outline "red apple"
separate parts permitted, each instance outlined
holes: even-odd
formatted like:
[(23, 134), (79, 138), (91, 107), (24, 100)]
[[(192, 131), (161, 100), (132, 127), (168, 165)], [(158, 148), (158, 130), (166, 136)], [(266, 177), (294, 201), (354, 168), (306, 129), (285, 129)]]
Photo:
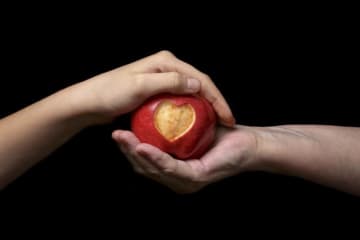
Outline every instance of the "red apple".
[(206, 152), (213, 141), (215, 136), (216, 115), (212, 107), (207, 100), (197, 96), (187, 95), (181, 95), (161, 94), (151, 98), (147, 101), (134, 112), (132, 116), (131, 125), (132, 130), (141, 142), (148, 143), (155, 146), (179, 159), (185, 159), (199, 158)]

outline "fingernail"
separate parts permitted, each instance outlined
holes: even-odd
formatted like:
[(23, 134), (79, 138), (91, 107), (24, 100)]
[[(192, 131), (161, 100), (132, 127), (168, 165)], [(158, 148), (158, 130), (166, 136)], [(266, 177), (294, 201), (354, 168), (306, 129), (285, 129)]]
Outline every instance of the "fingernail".
[(200, 89), (200, 81), (196, 79), (192, 78), (188, 78), (187, 81), (187, 87), (190, 91), (191, 89), (191, 92), (198, 92)]

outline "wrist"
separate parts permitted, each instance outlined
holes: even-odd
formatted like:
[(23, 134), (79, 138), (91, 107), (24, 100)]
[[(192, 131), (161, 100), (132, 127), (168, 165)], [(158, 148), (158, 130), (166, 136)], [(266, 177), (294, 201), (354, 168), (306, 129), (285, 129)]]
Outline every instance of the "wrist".
[(240, 158), (239, 171), (264, 171), (267, 167), (268, 158), (268, 154), (273, 146), (270, 146), (269, 136), (267, 136), (267, 129), (264, 127), (250, 127), (246, 126), (236, 125), (236, 131), (238, 135), (237, 144), (239, 145), (235, 148), (240, 149)]
[(275, 163), (274, 159), (276, 158), (275, 155), (280, 153), (279, 152), (281, 151), (281, 147), (279, 143), (277, 142), (276, 137), (271, 127), (259, 127), (261, 128), (256, 128), (257, 144), (256, 154), (257, 170), (268, 172), (274, 172), (274, 168)]
[(76, 84), (71, 86), (59, 92), (60, 95), (62, 95), (61, 99), (66, 99), (67, 107), (66, 105), (67, 116), (80, 123), (85, 127), (107, 123), (111, 122), (114, 117), (109, 115), (104, 112), (99, 111), (99, 109), (102, 109), (102, 101), (97, 96), (93, 86), (89, 84), (89, 80)]
[(276, 148), (278, 148), (274, 142), (273, 136), (267, 127), (249, 127), (255, 141), (255, 147), (254, 152), (250, 160), (251, 165), (247, 169), (251, 171), (271, 171), (272, 165), (272, 157), (273, 153), (277, 151)]
[(262, 128), (258, 135), (258, 150), (257, 154), (259, 165), (259, 170), (274, 173), (290, 175), (295, 175), (298, 168), (303, 168), (307, 161), (311, 160), (311, 156), (316, 156), (319, 146), (318, 141), (308, 133), (294, 127), (288, 126), (277, 126), (273, 127), (266, 127)]
[(89, 96), (86, 96), (86, 93), (84, 94), (77, 85), (73, 85), (58, 92), (49, 97), (52, 102), (51, 104), (56, 112), (58, 119), (66, 122), (76, 126), (81, 129), (101, 123), (100, 117), (89, 107)]

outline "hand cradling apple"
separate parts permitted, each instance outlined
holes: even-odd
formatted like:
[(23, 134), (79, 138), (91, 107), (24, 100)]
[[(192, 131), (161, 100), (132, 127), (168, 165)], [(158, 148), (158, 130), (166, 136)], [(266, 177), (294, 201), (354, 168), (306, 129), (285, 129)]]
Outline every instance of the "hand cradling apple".
[(179, 159), (187, 159), (200, 158), (208, 149), (213, 142), (215, 137), (216, 116), (214, 110), (208, 101), (200, 97), (189, 95), (181, 95), (161, 94), (151, 98), (147, 101), (134, 112), (132, 116), (131, 125), (132, 130), (141, 142), (147, 143), (155, 146)]

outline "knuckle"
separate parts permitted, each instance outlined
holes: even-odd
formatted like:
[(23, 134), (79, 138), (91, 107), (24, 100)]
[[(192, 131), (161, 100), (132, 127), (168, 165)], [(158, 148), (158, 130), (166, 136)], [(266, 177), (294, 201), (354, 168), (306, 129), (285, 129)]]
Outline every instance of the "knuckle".
[(207, 185), (209, 182), (208, 176), (205, 174), (197, 173), (193, 173), (189, 178), (190, 183), (189, 186), (194, 190), (192, 191), (197, 191), (202, 188), (202, 187)]
[(219, 101), (218, 97), (213, 94), (208, 94), (205, 96), (209, 103), (214, 107), (219, 103)]
[(175, 55), (173, 53), (168, 50), (163, 50), (159, 52), (158, 51), (158, 55), (165, 57), (172, 57)]
[(211, 79), (209, 75), (204, 73), (202, 73), (203, 77), (206, 81), (210, 81), (211, 83)]
[(185, 85), (185, 81), (182, 80), (184, 80), (181, 75), (182, 74), (180, 74), (176, 72), (171, 72), (169, 77), (171, 80), (171, 86), (173, 90), (174, 88), (174, 91), (179, 91), (183, 89), (184, 89)]
[(172, 161), (166, 161), (166, 165), (165, 163), (162, 167), (162, 172), (166, 175), (174, 175), (176, 173), (177, 169), (177, 164), (176, 164)]
[(161, 170), (166, 174), (169, 175), (174, 174), (175, 170), (173, 167), (165, 167)]
[(153, 169), (147, 169), (146, 171), (147, 175), (151, 176), (155, 176), (159, 175), (159, 172)]
[(198, 176), (194, 175), (190, 177), (189, 180), (191, 183), (192, 188), (197, 188), (205, 184), (206, 180)]
[(163, 51), (158, 52), (156, 55), (160, 61), (160, 62), (167, 61), (172, 58), (174, 58), (174, 56), (170, 51), (166, 50), (161, 50)]
[(161, 154), (159, 155), (157, 155), (152, 157), (153, 161), (157, 162), (162, 161), (163, 155)]
[(171, 72), (170, 74), (169, 72), (169, 77), (172, 81), (174, 85), (174, 86), (178, 86), (180, 83), (181, 77), (179, 73), (175, 72)]

